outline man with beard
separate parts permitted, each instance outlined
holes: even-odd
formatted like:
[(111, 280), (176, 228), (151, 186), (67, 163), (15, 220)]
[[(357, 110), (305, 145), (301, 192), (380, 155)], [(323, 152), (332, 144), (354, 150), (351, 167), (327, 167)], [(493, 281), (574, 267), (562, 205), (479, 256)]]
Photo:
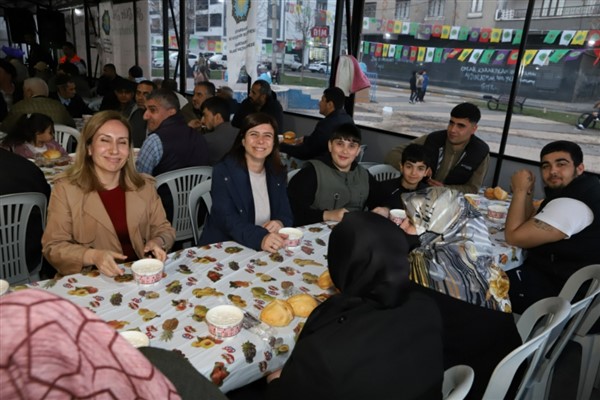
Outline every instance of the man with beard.
[(566, 281), (574, 272), (587, 265), (600, 263), (600, 254), (597, 249), (598, 239), (600, 235), (600, 181), (597, 177), (584, 173), (583, 154), (578, 144), (568, 141), (557, 141), (547, 144), (541, 151), (541, 173), (546, 196), (536, 212), (532, 199), (535, 180), (533, 172), (526, 170), (517, 171), (512, 177), (511, 182), (513, 197), (507, 216), (505, 236), (507, 243), (528, 249), (528, 257), (521, 267), (508, 271), (510, 279), (510, 296), (514, 312), (520, 313), (533, 303), (543, 298), (557, 296)]
[(156, 89), (156, 84), (148, 80), (143, 80), (137, 84), (135, 95), (135, 99), (136, 105), (129, 118), (132, 129), (132, 139), (133, 147), (141, 147), (147, 136), (147, 121), (143, 118), (146, 108), (146, 100), (152, 91)]
[(243, 120), (247, 115), (259, 112), (263, 112), (272, 116), (276, 119), (278, 127), (276, 134), (282, 133), (283, 115), (283, 109), (281, 105), (278, 101), (275, 92), (272, 91), (269, 83), (264, 80), (257, 80), (252, 85), (251, 90), (248, 96), (240, 105), (239, 109), (235, 114), (231, 123), (235, 127), (240, 128)]
[(229, 151), (235, 139), (239, 129), (233, 127), (229, 121), (230, 117), (229, 106), (227, 100), (217, 96), (213, 96), (202, 103), (202, 124), (206, 131), (204, 137), (207, 141), (209, 153), (209, 165), (213, 165), (220, 161)]
[(202, 106), (205, 100), (212, 98), (215, 94), (216, 89), (214, 84), (211, 82), (206, 81), (197, 83), (194, 87), (194, 90), (192, 100), (180, 109), (189, 127), (202, 131), (203, 127), (201, 120), (203, 115), (202, 112)]

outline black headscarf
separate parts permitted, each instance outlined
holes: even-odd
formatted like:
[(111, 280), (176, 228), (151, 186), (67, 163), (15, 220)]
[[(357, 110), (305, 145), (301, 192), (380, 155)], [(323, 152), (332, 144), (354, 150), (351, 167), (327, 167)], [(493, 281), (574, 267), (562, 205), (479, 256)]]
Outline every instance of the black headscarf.
[(329, 271), (334, 284), (341, 292), (342, 296), (356, 297), (370, 300), (376, 303), (378, 308), (394, 308), (400, 306), (404, 300), (409, 282), (408, 244), (403, 230), (386, 218), (371, 212), (353, 212), (346, 214), (341, 222), (333, 229), (329, 239), (328, 256)]

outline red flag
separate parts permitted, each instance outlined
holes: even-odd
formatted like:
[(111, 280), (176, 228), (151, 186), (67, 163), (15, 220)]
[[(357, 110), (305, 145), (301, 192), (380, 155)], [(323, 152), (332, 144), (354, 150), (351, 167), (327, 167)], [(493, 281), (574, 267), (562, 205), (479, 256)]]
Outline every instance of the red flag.
[(479, 38), (479, 42), (487, 43), (489, 42), (492, 30), (491, 28), (481, 28)]
[(395, 20), (388, 20), (387, 23), (387, 32), (389, 33), (393, 33), (394, 29)]
[(447, 54), (447, 58), (454, 58), (461, 53), (463, 49), (461, 48), (454, 48)]
[(431, 36), (439, 38), (441, 36), (443, 27), (440, 25), (437, 24), (433, 26), (432, 32)]
[(600, 61), (600, 49), (593, 49), (594, 53), (596, 56), (596, 58), (593, 64), (595, 67)]
[(409, 60), (412, 62), (414, 62), (416, 59), (418, 51), (418, 47), (416, 46), (411, 46), (410, 49), (410, 53)]
[(376, 47), (375, 54), (376, 57), (380, 57), (382, 53), (383, 45), (382, 43), (377, 43)]
[(507, 65), (512, 65), (516, 64), (519, 55), (519, 51), (517, 50), (512, 50), (508, 56)]

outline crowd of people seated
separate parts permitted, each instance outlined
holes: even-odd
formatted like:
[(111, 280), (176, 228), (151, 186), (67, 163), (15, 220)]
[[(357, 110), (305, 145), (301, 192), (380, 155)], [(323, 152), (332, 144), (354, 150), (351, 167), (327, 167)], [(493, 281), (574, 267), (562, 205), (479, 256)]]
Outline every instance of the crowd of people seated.
[[(117, 264), (149, 255), (163, 260), (174, 244), (175, 232), (169, 221), (171, 204), (155, 188), (154, 176), (190, 166), (212, 166), (212, 208), (205, 222), (199, 245), (232, 240), (255, 250), (275, 253), (283, 247), (286, 237), (279, 229), (325, 221), (338, 223), (331, 236), (328, 254), (330, 273), (341, 293), (324, 302), (310, 317), (286, 366), (268, 377), (271, 397), (306, 398), (316, 395), (306, 381), (318, 381), (331, 398), (392, 398), (401, 387), (407, 398), (439, 398), (442, 370), (455, 364), (473, 365), (476, 379), (469, 398), (480, 398), (496, 363), (521, 343), (510, 310), (498, 310), (460, 300), (410, 282), (408, 254), (420, 244), (421, 234), (408, 218), (398, 227), (387, 219), (391, 208), (406, 208), (406, 194), (452, 190), (458, 193), (477, 193), (481, 188), (490, 162), (489, 145), (475, 135), (482, 112), (472, 103), (460, 103), (452, 109), (446, 129), (435, 131), (389, 150), (384, 162), (400, 170), (401, 177), (379, 183), (358, 161), (363, 134), (344, 110), (345, 94), (336, 86), (325, 90), (318, 105), (321, 118), (313, 130), (294, 144), (280, 144), (279, 136), (284, 130), (283, 109), (267, 80), (254, 81), (247, 99), (238, 105), (228, 87), (219, 88), (205, 79), (197, 80), (191, 102), (175, 91), (174, 81), (156, 82), (146, 79), (138, 65), (129, 69), (127, 78), (119, 76), (113, 64), (106, 64), (93, 92), (103, 97), (96, 112), (84, 84), (85, 63), (67, 43), (56, 75), (44, 79), (45, 66), (38, 63), (30, 68), (36, 75), (17, 81), (17, 68), (9, 61), (0, 58), (0, 131), (7, 133), (0, 143), (3, 174), (23, 174), (22, 161), (52, 149), (68, 154), (53, 138), (54, 124), (76, 127), (75, 119), (93, 113), (82, 129), (72, 165), (54, 181), (49, 200), (47, 227), (41, 239), (43, 257), (61, 276), (94, 267), (109, 277), (124, 273)], [(548, 144), (540, 153), (541, 170), (547, 198), (537, 210), (533, 205), (534, 173), (519, 170), (512, 179), (513, 200), (507, 214), (506, 241), (529, 250), (531, 258), (509, 278), (519, 312), (539, 298), (556, 295), (573, 271), (600, 261), (592, 243), (600, 236), (600, 181), (585, 173), (582, 150), (576, 143), (561, 141)], [(399, 364), (382, 365), (360, 364), (369, 359), (359, 354), (315, 377), (324, 366), (305, 354), (323, 353), (317, 359), (328, 359), (381, 337), (372, 328), (377, 327), (391, 336), (407, 334), (393, 349), (385, 348)], [(11, 179), (0, 179), (0, 191), (42, 191), (48, 196), (48, 187), (24, 180), (20, 188), (9, 188)], [(289, 182), (282, 152), (303, 162), (302, 168)], [(330, 335), (341, 338), (332, 348), (321, 348), (316, 340)], [(340, 377), (359, 368), (363, 380), (342, 381)], [(344, 328), (333, 322), (342, 314), (352, 314)], [(405, 354), (411, 345), (423, 350), (418, 354)], [(367, 388), (372, 379), (383, 383), (374, 388)], [(135, 160), (133, 147), (141, 148)]]

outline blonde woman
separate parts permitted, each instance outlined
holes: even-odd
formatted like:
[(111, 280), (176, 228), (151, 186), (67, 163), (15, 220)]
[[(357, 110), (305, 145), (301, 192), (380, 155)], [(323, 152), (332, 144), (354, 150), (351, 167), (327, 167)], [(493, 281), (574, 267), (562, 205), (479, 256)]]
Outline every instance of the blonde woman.
[(78, 273), (86, 266), (94, 266), (102, 273), (108, 276), (122, 275), (123, 271), (118, 267), (118, 263), (135, 260), (149, 254), (161, 260), (166, 260), (166, 252), (174, 242), (175, 232), (166, 218), (164, 209), (156, 191), (153, 178), (135, 171), (131, 141), (131, 129), (125, 117), (115, 111), (104, 111), (96, 114), (86, 123), (78, 144), (74, 165), (55, 181), (49, 204), (47, 227), (42, 239), (43, 253), (47, 260), (63, 275)]

